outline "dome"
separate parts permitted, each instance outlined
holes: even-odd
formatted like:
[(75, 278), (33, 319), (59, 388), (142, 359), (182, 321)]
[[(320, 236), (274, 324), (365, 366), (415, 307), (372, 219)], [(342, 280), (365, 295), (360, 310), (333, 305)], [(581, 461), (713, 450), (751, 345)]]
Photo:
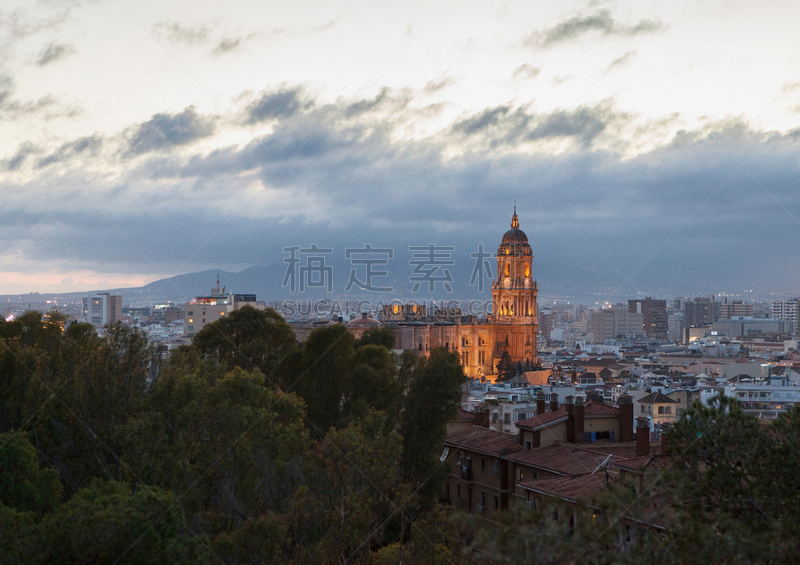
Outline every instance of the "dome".
[(512, 228), (505, 233), (502, 239), (502, 244), (528, 244), (528, 239), (525, 233), (521, 229), (517, 228)]
[(357, 318), (349, 321), (346, 325), (349, 327), (373, 327), (380, 326), (382, 323), (374, 319), (366, 316), (366, 314), (362, 314), (361, 318)]
[(512, 217), (511, 228), (504, 235), (502, 239), (501, 245), (528, 244), (528, 240), (527, 236), (519, 227), (518, 217), (516, 213), (516, 206), (514, 206), (514, 212)]

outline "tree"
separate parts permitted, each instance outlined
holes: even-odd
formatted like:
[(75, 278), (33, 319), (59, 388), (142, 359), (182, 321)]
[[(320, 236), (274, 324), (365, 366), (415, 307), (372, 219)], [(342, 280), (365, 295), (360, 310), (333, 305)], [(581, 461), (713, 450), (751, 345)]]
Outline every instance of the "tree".
[(278, 381), (283, 390), (296, 393), (305, 402), (309, 423), (315, 435), (320, 438), (332, 427), (344, 427), (346, 423), (344, 408), (351, 389), (351, 375), (355, 360), (354, 337), (344, 325), (333, 325), (313, 330), (299, 352), (286, 358), (278, 372)]
[(36, 451), (24, 432), (12, 431), (0, 434), (0, 504), (19, 511), (45, 512), (53, 508), (59, 501), (62, 489), (57, 471), (43, 467), (36, 461)]
[(180, 504), (175, 494), (153, 487), (144, 486), (133, 491), (125, 485), (112, 481), (95, 483), (79, 492), (54, 512), (46, 516), (37, 529), (34, 549), (38, 555), (31, 561), (55, 565), (79, 563), (158, 564), (169, 563), (188, 564), (205, 563), (206, 555), (200, 540), (186, 530)]
[(272, 309), (258, 310), (250, 306), (246, 306), (204, 327), (193, 339), (192, 346), (200, 351), (205, 361), (223, 364), (230, 368), (237, 366), (249, 371), (257, 367), (266, 377), (272, 377), (276, 368), (282, 360), (296, 349), (296, 338), (291, 328), (279, 314)]
[(511, 378), (512, 375), (513, 365), (510, 355), (507, 351), (502, 351), (500, 359), (496, 367), (498, 374), (498, 381), (505, 381)]
[(324, 479), (318, 487), (324, 495), (322, 499), (327, 533), (320, 543), (329, 562), (336, 563), (351, 563), (363, 561), (369, 556), (371, 548), (385, 545), (385, 528), (396, 507), (394, 499), (401, 482), (402, 473), (399, 464), (402, 451), (401, 438), (394, 432), (386, 433), (385, 414), (371, 409), (358, 423), (352, 423), (341, 430), (331, 430), (317, 448)]
[(438, 459), (446, 432), (446, 425), (457, 417), (462, 392), (460, 387), (467, 380), (457, 354), (441, 348), (431, 350), (430, 357), (420, 357), (411, 382), (401, 421), (401, 434), (403, 438), (403, 470), (407, 481), (421, 486), (422, 497), (430, 498), (440, 490), (442, 480), (447, 470)]
[(390, 351), (394, 348), (396, 339), (394, 334), (390, 329), (382, 327), (377, 327), (365, 331), (360, 338), (356, 340), (355, 348), (358, 349), (367, 345), (375, 345), (382, 346)]
[(364, 345), (356, 350), (353, 368), (351, 374), (350, 389), (346, 396), (343, 411), (343, 416), (347, 422), (357, 421), (363, 418), (371, 408), (385, 413), (387, 430), (392, 429), (398, 420), (401, 404), (401, 396), (404, 391), (402, 382), (399, 378), (397, 364), (393, 355), (382, 346), (378, 345)]
[(303, 459), (308, 456), (309, 440), (303, 422), (302, 403), (294, 396), (267, 387), (261, 372), (248, 373), (237, 367), (218, 380), (210, 383), (194, 375), (169, 375), (157, 382), (142, 414), (128, 423), (126, 431), (125, 464), (131, 473), (125, 477), (132, 482), (142, 481), (181, 493), (185, 512), (198, 528), (214, 533), (231, 529), (246, 520), (269, 512), (280, 513), (288, 509), (292, 495), (303, 481)]

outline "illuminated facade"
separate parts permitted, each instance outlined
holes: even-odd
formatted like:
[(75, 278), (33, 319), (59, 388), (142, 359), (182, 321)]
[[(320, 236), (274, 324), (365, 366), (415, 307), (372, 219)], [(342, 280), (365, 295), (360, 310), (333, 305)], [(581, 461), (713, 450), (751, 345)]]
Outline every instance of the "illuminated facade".
[[(467, 376), (478, 377), (496, 374), (496, 367), (504, 353), (508, 353), (514, 365), (521, 364), (523, 369), (537, 365), (537, 300), (538, 290), (536, 281), (532, 277), (532, 252), (526, 235), (519, 227), (519, 222), (515, 208), (510, 229), (504, 234), (497, 253), (497, 277), (492, 286), (492, 313), (482, 320), (474, 316), (462, 316), (460, 311), (426, 311), (423, 305), (384, 305), (382, 322), (366, 317), (355, 319), (346, 323), (349, 330), (358, 338), (363, 332), (376, 327), (386, 327), (395, 333), (397, 349), (414, 350), (424, 355), (434, 348), (443, 347), (458, 354)], [(291, 324), (299, 341), (304, 341), (315, 326), (310, 324)]]

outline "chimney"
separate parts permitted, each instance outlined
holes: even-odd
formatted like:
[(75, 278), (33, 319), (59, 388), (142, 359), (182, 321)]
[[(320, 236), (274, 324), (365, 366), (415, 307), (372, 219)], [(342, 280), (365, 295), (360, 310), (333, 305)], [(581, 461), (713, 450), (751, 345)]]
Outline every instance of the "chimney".
[(536, 415), (540, 415), (546, 412), (546, 401), (544, 392), (538, 392), (536, 399)]
[(582, 443), (584, 440), (584, 399), (581, 395), (575, 398), (575, 443)]
[(575, 417), (574, 413), (575, 409), (574, 401), (574, 397), (570, 395), (565, 397), (566, 410), (568, 417), (566, 427), (566, 443), (575, 443)]
[(649, 422), (646, 417), (638, 417), (636, 420), (636, 456), (638, 457), (650, 455), (650, 435)]
[(663, 456), (668, 454), (668, 445), (669, 441), (668, 437), (669, 429), (669, 424), (661, 424), (660, 443), (660, 452)]
[(558, 394), (556, 393), (551, 393), (550, 398), (550, 411), (554, 411), (558, 410)]
[(623, 442), (634, 442), (634, 423), (633, 412), (634, 414), (633, 398), (627, 394), (622, 394), (618, 400), (618, 406), (620, 411), (619, 422), (620, 428), (618, 441)]

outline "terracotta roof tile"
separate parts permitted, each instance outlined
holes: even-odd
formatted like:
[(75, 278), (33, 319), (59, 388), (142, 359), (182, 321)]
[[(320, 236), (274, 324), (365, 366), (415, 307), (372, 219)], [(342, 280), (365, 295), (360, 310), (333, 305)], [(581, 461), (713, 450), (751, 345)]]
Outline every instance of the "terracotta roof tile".
[(525, 451), (521, 450), (508, 455), (506, 458), (521, 464), (560, 474), (571, 475), (585, 473), (594, 471), (605, 458), (604, 454), (581, 449), (572, 444), (555, 443), (549, 446)]
[(474, 412), (467, 411), (460, 407), (458, 409), (458, 415), (455, 421), (460, 422), (474, 421), (476, 416)]
[(594, 497), (605, 488), (606, 480), (605, 473), (599, 472), (594, 474), (587, 473), (550, 478), (525, 480), (520, 482), (519, 486), (527, 490), (532, 490), (572, 500), (582, 499), (586, 500)]
[(642, 457), (636, 457), (629, 459), (620, 460), (614, 462), (616, 466), (630, 469), (650, 471), (663, 470), (668, 470), (673, 468), (673, 459), (670, 455), (653, 454)]
[(542, 414), (539, 414), (530, 418), (516, 422), (517, 427), (534, 428), (544, 425), (549, 424), (567, 416), (566, 408), (562, 405), (558, 410), (552, 411), (547, 411)]
[(589, 400), (584, 407), (584, 416), (596, 416), (607, 415), (618, 416), (620, 413), (619, 407), (593, 400)]
[(677, 403), (677, 400), (671, 398), (665, 395), (661, 391), (657, 391), (638, 400), (639, 403), (657, 404), (666, 403)]
[(476, 451), (496, 456), (504, 455), (522, 449), (515, 436), (511, 434), (474, 426), (471, 429), (454, 432), (447, 436), (444, 443), (449, 446), (457, 447), (462, 449)]
[[(631, 459), (636, 457), (636, 447), (635, 443), (605, 443), (598, 442), (594, 443), (589, 443), (577, 444), (577, 448), (596, 453), (610, 454), (621, 459)], [(650, 446), (650, 451), (651, 455), (659, 454), (661, 449), (660, 443), (653, 442)]]
[[(563, 418), (567, 417), (566, 407), (563, 403), (556, 411), (548, 411), (530, 418), (516, 422), (517, 427), (529, 428), (533, 429), (553, 423)], [(589, 416), (618, 416), (620, 411), (618, 407), (593, 400), (588, 400), (584, 405), (584, 417)]]

